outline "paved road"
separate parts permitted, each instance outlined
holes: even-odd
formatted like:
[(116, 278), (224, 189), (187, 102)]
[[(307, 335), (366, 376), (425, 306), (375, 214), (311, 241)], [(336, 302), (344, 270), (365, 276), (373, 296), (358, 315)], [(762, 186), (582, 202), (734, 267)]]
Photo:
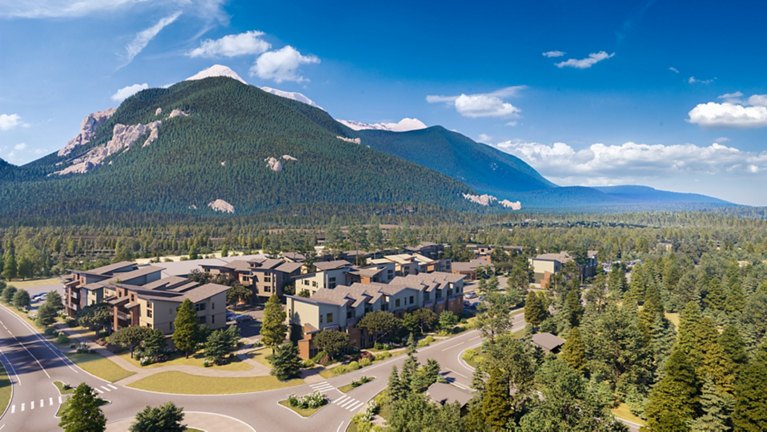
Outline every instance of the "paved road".
[[(237, 418), (259, 431), (305, 431), (309, 429), (317, 432), (343, 430), (354, 413), (362, 410), (367, 402), (385, 387), (392, 367), (401, 365), (405, 358), (394, 358), (353, 373), (327, 380), (316, 379), (313, 383), (287, 389), (236, 395), (207, 396), (192, 396), (161, 394), (137, 390), (112, 384), (91, 375), (74, 365), (57, 348), (42, 337), (26, 322), (4, 306), (0, 306), (0, 359), (8, 370), (13, 386), (13, 394), (9, 408), (0, 418), (0, 431), (48, 432), (58, 429), (55, 414), (60, 404), (65, 398), (61, 398), (52, 381), (57, 380), (75, 385), (83, 381), (101, 393), (101, 397), (111, 402), (103, 408), (110, 422), (132, 417), (147, 405), (157, 405), (172, 401), (188, 411), (212, 412)], [(471, 331), (420, 350), (419, 355), (422, 359), (431, 357), (454, 368), (447, 372), (456, 379), (456, 385), (470, 386), (471, 371), (458, 362), (458, 355), (467, 348), (480, 342), (478, 331)], [(303, 395), (316, 390), (321, 391), (331, 399), (331, 403), (309, 419), (305, 419), (276, 403), (292, 393)], [(375, 377), (374, 381), (343, 395), (337, 388), (363, 375)]]

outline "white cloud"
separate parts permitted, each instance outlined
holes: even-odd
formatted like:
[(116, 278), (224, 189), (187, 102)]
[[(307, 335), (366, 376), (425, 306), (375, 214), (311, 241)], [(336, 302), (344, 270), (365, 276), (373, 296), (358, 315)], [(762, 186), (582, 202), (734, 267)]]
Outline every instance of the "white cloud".
[(167, 0), (162, 2), (150, 0), (78, 0), (74, 1), (64, 0), (15, 0), (11, 1), (0, 1), (0, 17), (9, 18), (43, 19), (60, 18), (74, 18), (134, 9), (141, 6), (144, 10), (170, 7), (184, 10), (207, 20), (214, 19), (225, 22), (227, 18), (223, 10), (224, 0)]
[(547, 58), (556, 58), (564, 56), (566, 53), (562, 51), (557, 50), (553, 50), (551, 51), (547, 51), (542, 53), (543, 56)]
[(304, 64), (315, 64), (320, 63), (320, 59), (312, 55), (303, 55), (297, 50), (289, 45), (278, 50), (270, 51), (261, 54), (251, 68), (250, 71), (251, 76), (255, 75), (263, 79), (273, 80), (278, 83), (286, 81), (303, 82), (308, 80), (299, 74), (298, 68)]
[(13, 129), (19, 126), (23, 126), (22, 117), (15, 113), (13, 114), (0, 114), (0, 131), (4, 131)]
[(767, 105), (767, 94), (756, 94), (751, 96), (750, 96), (748, 100), (748, 103), (753, 106), (757, 106), (766, 107)]
[(569, 184), (614, 184), (681, 174), (717, 175), (723, 173), (733, 173), (752, 174), (767, 171), (767, 151), (759, 153), (744, 151), (717, 143), (704, 147), (691, 144), (680, 144), (670, 145), (627, 142), (620, 145), (593, 144), (587, 148), (577, 150), (568, 144), (560, 142), (549, 145), (535, 142), (515, 141), (506, 141), (496, 144), (499, 149), (515, 155), (529, 163), (546, 176), (551, 177), (554, 181)]
[(248, 31), (243, 33), (227, 35), (219, 39), (214, 40), (210, 39), (204, 40), (199, 47), (194, 49), (187, 53), (188, 56), (193, 58), (198, 57), (210, 58), (215, 57), (232, 57), (246, 55), (257, 55), (267, 51), (272, 47), (269, 43), (262, 39), (264, 33), (260, 31)]
[(754, 94), (744, 102), (743, 93), (739, 92), (729, 93), (718, 96), (725, 102), (711, 102), (699, 104), (689, 111), (687, 120), (691, 123), (709, 127), (734, 127), (739, 128), (767, 126), (767, 95)]
[(681, 72), (675, 67), (671, 66), (667, 69), (670, 71), (676, 74), (678, 74)]
[(489, 135), (484, 133), (480, 133), (477, 137), (477, 141), (479, 142), (486, 143), (490, 143), (493, 141), (493, 137)]
[(25, 143), (19, 143), (15, 145), (13, 149), (16, 151), (22, 151), (26, 149), (27, 148), (27, 144)]
[(134, 38), (126, 47), (126, 65), (130, 63), (163, 29), (177, 20), (182, 14), (181, 10), (176, 12), (162, 19), (152, 26), (136, 34)]
[(569, 67), (579, 69), (586, 69), (591, 67), (601, 61), (614, 57), (615, 53), (609, 53), (609, 54), (605, 51), (601, 51), (589, 54), (588, 57), (580, 59), (575, 59), (573, 58), (554, 64), (559, 68)]
[(526, 86), (513, 86), (500, 89), (489, 93), (467, 94), (462, 94), (454, 96), (430, 95), (426, 96), (427, 103), (442, 103), (454, 107), (461, 116), (471, 118), (493, 117), (502, 118), (516, 118), (520, 115), (521, 110), (503, 99), (515, 96)]
[(688, 83), (694, 85), (694, 84), (698, 84), (707, 85), (713, 83), (716, 79), (717, 78), (707, 79), (701, 79), (697, 78), (694, 76), (690, 76), (688, 79)]
[(142, 90), (149, 88), (149, 86), (146, 82), (141, 84), (135, 84), (124, 87), (117, 90), (111, 97), (112, 100), (119, 102), (121, 102), (129, 97)]
[(739, 91), (735, 91), (737, 92), (730, 93), (726, 93), (719, 96), (718, 97), (718, 98), (730, 103), (742, 103), (743, 93)]

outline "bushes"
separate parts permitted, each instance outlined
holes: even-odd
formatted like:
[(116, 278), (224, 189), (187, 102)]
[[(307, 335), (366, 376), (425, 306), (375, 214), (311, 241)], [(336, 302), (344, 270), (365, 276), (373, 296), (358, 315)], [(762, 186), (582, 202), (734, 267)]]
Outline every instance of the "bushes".
[(373, 378), (365, 376), (361, 376), (358, 380), (354, 380), (350, 383), (352, 388), (356, 388), (373, 380)]
[(62, 332), (58, 334), (58, 335), (56, 338), (56, 343), (59, 344), (65, 344), (69, 343), (70, 339), (69, 338), (65, 333)]
[(419, 348), (425, 347), (430, 345), (435, 340), (433, 336), (428, 336), (418, 341), (417, 346)]
[(363, 358), (359, 360), (359, 366), (361, 367), (365, 367), (371, 365), (373, 361), (369, 358)]
[(297, 397), (296, 395), (290, 395), (288, 398), (288, 402), (290, 406), (294, 408), (309, 409), (316, 409), (322, 407), (328, 403), (328, 398), (323, 394), (319, 392), (314, 392), (301, 397)]

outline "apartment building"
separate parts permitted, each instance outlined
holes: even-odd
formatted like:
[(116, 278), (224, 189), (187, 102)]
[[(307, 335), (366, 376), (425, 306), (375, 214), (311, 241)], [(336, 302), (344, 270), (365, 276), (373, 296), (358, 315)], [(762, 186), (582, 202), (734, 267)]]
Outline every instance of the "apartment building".
[[(552, 253), (542, 254), (528, 260), (534, 272), (534, 282), (538, 284), (545, 289), (549, 287), (552, 277), (562, 271), (566, 264), (575, 261), (573, 257), (567, 252), (562, 252), (558, 253)], [(592, 277), (596, 274), (597, 264), (597, 251), (591, 250), (587, 252), (587, 257), (584, 262), (577, 265), (581, 279)]]
[(421, 308), (429, 308), (438, 313), (447, 310), (460, 314), (463, 310), (463, 294), (464, 276), (450, 273), (435, 272), (428, 274), (409, 275), (404, 277), (396, 277), (389, 283), (354, 283), (348, 286), (338, 286), (333, 289), (319, 289), (309, 298), (298, 296), (286, 296), (287, 318), (293, 337), (298, 340), (299, 352), (303, 358), (308, 358), (315, 353), (311, 343), (312, 335), (326, 329), (335, 329), (348, 332), (352, 343), (360, 349), (370, 345), (371, 341), (367, 334), (354, 326), (365, 314), (375, 311), (388, 311), (400, 316), (406, 312)]
[(295, 292), (300, 293), (306, 291), (311, 295), (321, 289), (333, 289), (340, 285), (348, 285), (347, 274), (355, 268), (350, 262), (344, 260), (334, 260), (330, 261), (317, 262), (313, 265), (317, 271), (299, 276), (295, 278)]
[(253, 292), (253, 302), (258, 297), (265, 299), (275, 294), (282, 298), (284, 287), (292, 282), (300, 275), (303, 264), (284, 260), (261, 257), (248, 260), (234, 260), (224, 264), (202, 264), (203, 271), (213, 274), (223, 274), (232, 279), (236, 280), (244, 286), (252, 288)]
[(71, 317), (76, 317), (78, 311), (89, 305), (95, 304), (103, 300), (103, 286), (99, 283), (112, 278), (118, 275), (128, 273), (137, 270), (139, 266), (132, 262), (125, 261), (108, 265), (89, 270), (82, 271), (78, 270), (72, 270), (70, 274), (62, 276), (61, 280), (65, 290), (63, 301), (67, 315)]

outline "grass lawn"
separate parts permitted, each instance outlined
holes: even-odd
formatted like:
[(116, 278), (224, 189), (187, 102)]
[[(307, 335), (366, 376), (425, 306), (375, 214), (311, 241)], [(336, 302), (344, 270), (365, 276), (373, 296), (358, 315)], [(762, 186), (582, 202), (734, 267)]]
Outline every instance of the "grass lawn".
[(306, 408), (306, 409), (298, 407), (293, 407), (289, 404), (288, 400), (280, 400), (279, 404), (288, 408), (292, 410), (297, 413), (303, 417), (309, 417), (315, 413), (323, 407), (313, 408)]
[(296, 379), (282, 382), (271, 376), (243, 377), (211, 377), (195, 375), (174, 371), (158, 373), (134, 382), (128, 385), (133, 388), (166, 393), (191, 394), (231, 394), (269, 390), (294, 386), (302, 384), (304, 380)]
[(679, 313), (674, 313), (667, 312), (663, 314), (666, 316), (665, 317), (678, 329), (679, 328), (680, 320)]
[(272, 355), (272, 349), (267, 347), (256, 350), (251, 351), (247, 354), (251, 357), (250, 358), (255, 360), (264, 365), (270, 368), (273, 366), (268, 362), (268, 357)]
[(73, 362), (86, 371), (94, 375), (111, 382), (115, 382), (135, 374), (135, 373), (124, 369), (115, 363), (98, 354), (88, 353), (68, 353), (67, 355)]
[(41, 279), (19, 280), (13, 280), (6, 283), (13, 286), (19, 289), (26, 289), (34, 287), (44, 286), (51, 285), (59, 285), (62, 283), (58, 277), (52, 277), (54, 278)]
[(479, 347), (477, 348), (471, 348), (464, 351), (461, 356), (462, 360), (471, 366), (477, 368), (481, 359), (481, 355), (479, 351)]
[(67, 388), (65, 388), (65, 384), (63, 382), (59, 381), (54, 381), (54, 384), (58, 390), (60, 394), (65, 395), (65, 394), (69, 394), (74, 392), (74, 388), (73, 387)]
[[(362, 383), (356, 387), (349, 383), (349, 384), (342, 386), (338, 388), (341, 392), (346, 393), (367, 383)], [(375, 378), (376, 377), (367, 377), (370, 378), (368, 382), (372, 382)]]
[(4, 412), (10, 402), (12, 394), (12, 384), (9, 378), (3, 365), (0, 363), (0, 413)]
[(645, 421), (633, 414), (630, 410), (627, 404), (622, 403), (617, 407), (611, 410), (614, 416), (621, 419), (627, 420), (633, 423), (639, 424), (641, 426), (645, 426)]
[[(155, 363), (145, 366), (141, 366), (139, 362), (136, 358), (131, 358), (129, 353), (125, 353), (118, 355), (123, 359), (130, 362), (138, 367), (149, 368), (154, 368), (166, 366), (181, 365), (205, 368), (204, 364), (205, 358), (202, 352), (199, 352), (187, 359), (182, 353), (164, 362)], [(212, 369), (224, 370), (231, 371), (245, 371), (253, 369), (253, 366), (247, 363), (242, 361), (235, 356), (232, 361), (225, 365), (214, 365), (209, 367)]]

